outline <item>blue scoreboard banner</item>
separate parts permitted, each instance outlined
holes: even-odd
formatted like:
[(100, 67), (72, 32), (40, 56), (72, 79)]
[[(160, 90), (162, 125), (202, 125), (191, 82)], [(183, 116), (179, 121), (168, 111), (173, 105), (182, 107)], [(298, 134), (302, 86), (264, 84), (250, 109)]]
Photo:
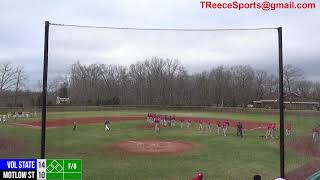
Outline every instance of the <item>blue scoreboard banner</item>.
[(36, 180), (37, 178), (37, 159), (0, 159), (0, 179), (11, 179), (32, 180), (32, 179)]
[(0, 179), (9, 179), (30, 180), (82, 180), (82, 159), (0, 159)]

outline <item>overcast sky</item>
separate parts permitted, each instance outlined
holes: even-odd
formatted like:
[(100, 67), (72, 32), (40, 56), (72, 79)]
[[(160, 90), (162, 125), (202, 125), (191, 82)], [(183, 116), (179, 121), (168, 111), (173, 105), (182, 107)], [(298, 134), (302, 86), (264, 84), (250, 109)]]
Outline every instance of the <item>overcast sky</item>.
[[(319, 34), (320, 26), (320, 5), (317, 1), (317, 8), (313, 10), (280, 10), (272, 11), (250, 10), (219, 10), (201, 9), (200, 0), (161, 0), (156, 1), (150, 0), (124, 0), (120, 1), (110, 0), (92, 0), (88, 1), (70, 0), (56, 0), (52, 1), (36, 0), (21, 1), (15, 0), (0, 0), (0, 62), (10, 61), (15, 64), (24, 66), (33, 84), (37, 79), (42, 79), (44, 28), (44, 20), (56, 23), (104, 26), (154, 28), (199, 28), (203, 29), (222, 28), (234, 28), (283, 27), (284, 63), (298, 66), (306, 72), (308, 79), (320, 81), (320, 38)], [(219, 65), (249, 64), (258, 68), (268, 70), (277, 68), (277, 34), (275, 30), (240, 32), (152, 32), (146, 31), (140, 32), (105, 30), (71, 28), (51, 26), (50, 32), (49, 67), (51, 72), (58, 72), (77, 60), (84, 63), (99, 63), (127, 65), (152, 56), (159, 56), (167, 58), (178, 58), (190, 72), (198, 72)]]

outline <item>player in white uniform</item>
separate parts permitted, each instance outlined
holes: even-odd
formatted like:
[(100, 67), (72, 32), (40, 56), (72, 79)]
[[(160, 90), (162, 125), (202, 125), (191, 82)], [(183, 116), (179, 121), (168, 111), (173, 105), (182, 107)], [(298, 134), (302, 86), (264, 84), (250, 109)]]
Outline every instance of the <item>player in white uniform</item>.
[(104, 124), (105, 132), (110, 131), (110, 130), (109, 126), (110, 122), (109, 120), (106, 120)]

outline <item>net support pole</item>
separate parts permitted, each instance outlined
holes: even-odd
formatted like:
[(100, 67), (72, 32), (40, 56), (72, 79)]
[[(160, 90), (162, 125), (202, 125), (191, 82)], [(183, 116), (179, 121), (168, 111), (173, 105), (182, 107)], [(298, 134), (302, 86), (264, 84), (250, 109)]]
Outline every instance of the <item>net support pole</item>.
[(41, 159), (45, 159), (45, 153), (46, 127), (46, 111), (47, 85), (48, 66), (48, 54), (49, 36), (49, 25), (50, 25), (49, 21), (45, 21), (45, 29), (44, 48), (44, 55), (43, 74), (43, 78), (42, 97), (42, 112), (41, 131)]
[(281, 178), (285, 178), (285, 162), (284, 141), (284, 102), (283, 104), (284, 99), (283, 80), (283, 54), (282, 35), (282, 27), (278, 27), (280, 28), (277, 28), (278, 32), (278, 38), (279, 58), (279, 105), (280, 125), (280, 174)]

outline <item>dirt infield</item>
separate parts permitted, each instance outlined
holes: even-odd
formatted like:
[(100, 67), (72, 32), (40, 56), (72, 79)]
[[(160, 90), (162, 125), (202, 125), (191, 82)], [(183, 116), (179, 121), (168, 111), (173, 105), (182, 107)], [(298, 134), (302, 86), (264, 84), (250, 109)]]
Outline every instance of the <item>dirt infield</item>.
[(12, 137), (0, 137), (0, 157), (4, 155), (15, 155), (20, 153), (28, 149), (28, 148), (25, 143), (24, 143), (20, 140), (16, 138)]
[(124, 152), (136, 154), (144, 154), (148, 155), (159, 154), (177, 154), (185, 152), (190, 151), (195, 147), (192, 143), (180, 141), (172, 141), (152, 140), (133, 140), (131, 141), (125, 141), (117, 143), (110, 145), (107, 146), (107, 149), (117, 152)]
[[(46, 125), (47, 128), (55, 128), (68, 126), (73, 125), (74, 122), (77, 122), (77, 124), (94, 124), (105, 123), (103, 122), (107, 119), (111, 121), (112, 122), (131, 121), (134, 120), (142, 120), (146, 118), (143, 116), (111, 116), (109, 117), (96, 117), (76, 118), (67, 118), (61, 119), (47, 120)], [(41, 121), (31, 121), (29, 122), (20, 122), (15, 124), (17, 125), (27, 127), (35, 128), (39, 129), (41, 126)]]
[(286, 174), (286, 180), (301, 180), (305, 179), (310, 176), (319, 171), (320, 165), (320, 161), (318, 160), (316, 160), (314, 161), (296, 169)]
[[(97, 117), (75, 118), (69, 118), (61, 119), (47, 120), (46, 125), (47, 128), (55, 128), (68, 126), (72, 125), (75, 121), (79, 124), (95, 124), (102, 123), (107, 119), (113, 122), (139, 120), (144, 120), (147, 118), (144, 116), (111, 116), (109, 117)], [(222, 123), (228, 120), (230, 122), (230, 126), (232, 127), (236, 127), (238, 121), (241, 121), (244, 129), (254, 130), (265, 129), (268, 124), (269, 123), (262, 123), (245, 120), (234, 120), (226, 119), (208, 118), (186, 117), (177, 117), (177, 122), (178, 124), (180, 120), (190, 120), (194, 123), (200, 121), (198, 120), (206, 121), (210, 121), (214, 123), (214, 124), (218, 124), (218, 121)], [(16, 123), (16, 125), (33, 128), (40, 129), (41, 125), (41, 121), (32, 121), (28, 122), (22, 122)], [(137, 127), (146, 128), (152, 128), (155, 126), (153, 125), (143, 125)]]
[(320, 145), (319, 143), (315, 143), (312, 141), (312, 137), (302, 137), (294, 141), (287, 143), (287, 147), (290, 148), (299, 153), (314, 159), (313, 161), (303, 166), (293, 170), (286, 175), (286, 179), (291, 180), (299, 180), (304, 179), (319, 171), (320, 169), (320, 160), (317, 158), (320, 158)]

